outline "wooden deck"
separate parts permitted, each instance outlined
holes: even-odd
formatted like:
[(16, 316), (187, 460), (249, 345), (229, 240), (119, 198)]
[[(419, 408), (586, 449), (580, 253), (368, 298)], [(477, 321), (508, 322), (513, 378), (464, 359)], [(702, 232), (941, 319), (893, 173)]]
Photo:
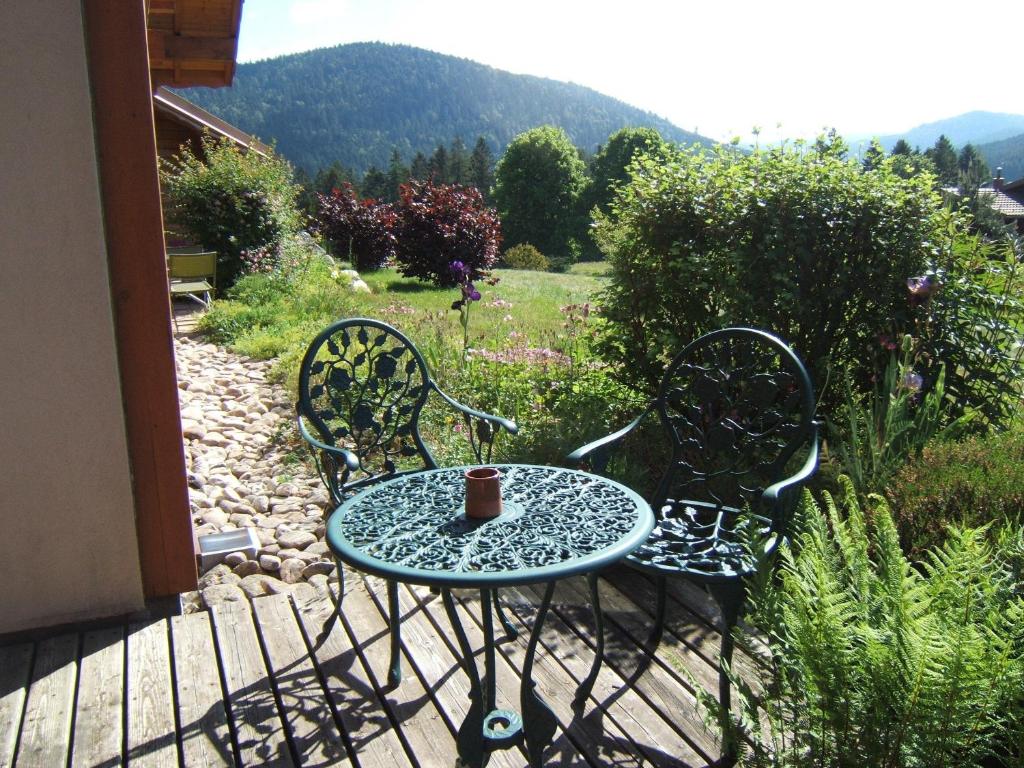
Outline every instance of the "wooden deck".
[[(383, 582), (347, 571), (344, 619), (332, 621), (331, 595), (270, 596), (205, 612), (143, 623), (58, 635), (35, 642), (0, 646), (0, 766), (276, 766), (455, 766), (455, 733), (468, 708), (468, 685), (440, 597), (421, 587), (401, 587), (404, 680), (396, 690), (385, 690), (388, 648)], [(560, 729), (545, 756), (546, 764), (564, 766), (705, 766), (718, 754), (715, 739), (703, 726), (691, 692), (692, 681), (716, 691), (715, 661), (720, 637), (710, 624), (712, 608), (702, 593), (681, 584), (675, 587), (669, 605), (669, 631), (652, 661), (641, 647), (651, 625), (652, 587), (643, 576), (623, 568), (600, 581), (608, 627), (607, 662), (583, 712), (574, 712), (569, 704), (593, 660), (593, 622), (582, 577), (560, 582), (533, 673), (539, 690), (560, 719)], [(540, 587), (502, 591), (504, 603), (524, 630), (517, 639), (498, 644), (498, 703), (515, 709), (528, 632), (541, 596)], [(480, 645), (479, 604), (473, 592), (455, 593), (473, 647)], [(523, 752), (494, 752), (489, 766), (525, 766)]]

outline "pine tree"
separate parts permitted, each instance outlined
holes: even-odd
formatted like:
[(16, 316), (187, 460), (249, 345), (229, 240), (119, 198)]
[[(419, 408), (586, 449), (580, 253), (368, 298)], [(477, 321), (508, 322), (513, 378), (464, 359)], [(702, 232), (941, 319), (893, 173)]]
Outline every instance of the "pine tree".
[(393, 149), (391, 154), (387, 176), (387, 182), (388, 186), (387, 193), (382, 199), (386, 202), (392, 203), (397, 202), (399, 194), (399, 187), (410, 179), (410, 169), (403, 164), (401, 156), (397, 149)]
[(417, 152), (412, 161), (410, 169), (409, 178), (412, 180), (424, 181), (429, 180), (430, 172), (430, 166), (428, 161), (422, 152)]
[(939, 185), (944, 187), (955, 186), (958, 182), (959, 171), (957, 154), (950, 140), (944, 135), (940, 135), (934, 146), (926, 151), (925, 155), (934, 163)]
[(491, 190), (494, 178), (494, 160), (493, 155), (484, 137), (479, 136), (469, 159), (469, 183), (477, 188), (488, 204), (491, 200)]
[(451, 144), (448, 159), (448, 175), (449, 183), (464, 185), (469, 183), (469, 156), (461, 137), (456, 137)]
[(449, 164), (447, 151), (443, 145), (439, 144), (429, 162), (430, 174), (432, 183), (437, 184), (445, 184), (449, 183)]

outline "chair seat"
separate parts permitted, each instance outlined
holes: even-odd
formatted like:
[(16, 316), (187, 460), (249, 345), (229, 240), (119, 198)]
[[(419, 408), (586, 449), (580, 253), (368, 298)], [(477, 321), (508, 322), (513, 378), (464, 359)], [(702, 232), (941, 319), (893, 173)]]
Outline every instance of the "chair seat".
[[(758, 534), (768, 534), (767, 520), (756, 517), (763, 525), (750, 532), (740, 532), (737, 525), (742, 519), (740, 510), (729, 507), (716, 507), (700, 502), (679, 501), (663, 509), (663, 517), (643, 545), (627, 557), (627, 563), (639, 569), (661, 575), (685, 575), (698, 581), (720, 581), (746, 577), (756, 570), (755, 558), (749, 552), (749, 545)], [(744, 543), (745, 538), (752, 540)]]
[(191, 280), (189, 281), (172, 281), (170, 284), (170, 290), (172, 294), (184, 294), (195, 293), (212, 292), (214, 288), (210, 283), (204, 280)]

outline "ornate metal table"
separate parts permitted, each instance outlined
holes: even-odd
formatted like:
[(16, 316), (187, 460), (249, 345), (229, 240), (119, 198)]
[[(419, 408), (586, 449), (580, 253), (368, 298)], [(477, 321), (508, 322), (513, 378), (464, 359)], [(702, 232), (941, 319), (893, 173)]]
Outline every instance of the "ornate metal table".
[[(400, 582), (440, 587), (446, 610), (460, 648), (471, 689), (471, 707), (459, 731), (457, 745), (462, 764), (483, 766), (490, 750), (508, 748), (524, 739), (532, 766), (541, 764), (542, 751), (555, 734), (557, 719), (536, 692), (531, 673), (542, 626), (550, 605), (556, 579), (587, 573), (596, 596), (596, 572), (627, 555), (647, 538), (655, 523), (649, 504), (633, 491), (608, 479), (577, 471), (545, 466), (499, 465), (504, 506), (503, 514), (490, 520), (471, 520), (464, 515), (465, 467), (432, 470), (395, 478), (357, 494), (336, 509), (327, 524), (327, 540), (336, 557), (357, 569)], [(520, 706), (522, 714), (496, 708), (492, 605), (496, 588), (547, 582), (547, 586), (530, 635), (522, 675)], [(481, 683), (471, 647), (456, 610), (450, 588), (480, 589), (485, 648), (485, 677)], [(603, 649), (599, 647), (596, 664), (581, 688), (584, 698), (596, 677)], [(603, 639), (600, 608), (595, 604), (599, 638)], [(506, 631), (515, 632), (506, 620)]]

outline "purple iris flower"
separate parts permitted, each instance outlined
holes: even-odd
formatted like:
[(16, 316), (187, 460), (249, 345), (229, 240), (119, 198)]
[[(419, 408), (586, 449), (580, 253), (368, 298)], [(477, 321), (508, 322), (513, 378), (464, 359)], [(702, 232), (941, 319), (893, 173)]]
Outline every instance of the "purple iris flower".
[(905, 374), (902, 380), (902, 386), (909, 391), (916, 392), (920, 391), (923, 385), (923, 378), (920, 374), (910, 371)]

